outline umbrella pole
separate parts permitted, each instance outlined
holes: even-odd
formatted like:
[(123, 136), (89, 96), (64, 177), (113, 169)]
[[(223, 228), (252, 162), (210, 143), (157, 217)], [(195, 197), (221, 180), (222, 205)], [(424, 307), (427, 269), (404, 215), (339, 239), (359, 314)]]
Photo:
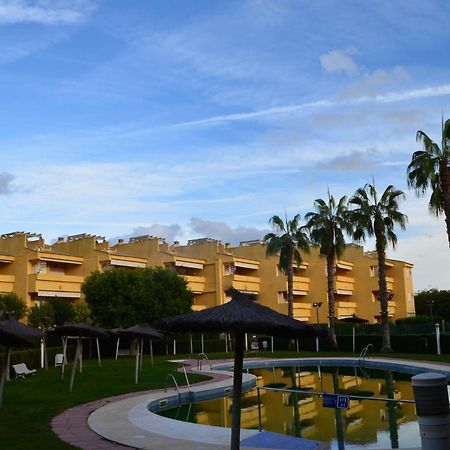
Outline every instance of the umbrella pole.
[(65, 346), (66, 341), (65, 341), (64, 337), (62, 337), (63, 349), (63, 362), (61, 366), (61, 380), (65, 379), (64, 378), (64, 373), (66, 362), (66, 344)]
[(139, 369), (140, 371), (142, 370), (143, 358), (144, 340), (145, 339), (141, 338), (140, 343), (140, 360)]
[(245, 351), (248, 351), (248, 337), (246, 332), (245, 335)]
[(9, 370), (9, 366), (10, 354), (11, 351), (9, 346), (8, 348), (7, 346), (6, 351), (4, 358), (4, 365), (0, 378), (0, 409), (2, 408), (3, 400), (3, 396), (4, 386), (6, 378), (6, 375)]
[(47, 372), (48, 370), (48, 355), (46, 342), (46, 338), (44, 336), (43, 341), (43, 347), (44, 353), (43, 351), (44, 361), (44, 368)]
[(76, 349), (73, 366), (72, 368), (70, 381), (69, 392), (72, 392), (73, 385), (76, 368), (77, 363), (80, 358), (81, 346), (81, 340), (79, 336), (77, 339), (77, 344)]
[(201, 353), (204, 353), (204, 336), (202, 332), (201, 337)]
[(150, 350), (151, 364), (152, 368), (154, 366), (153, 353), (153, 346), (152, 339), (150, 339)]
[(355, 325), (353, 325), (353, 340), (352, 340), (353, 354), (355, 351)]
[(190, 355), (193, 355), (193, 340), (192, 333), (190, 333)]
[(135, 364), (135, 384), (138, 384), (139, 362), (140, 340), (137, 340), (137, 348)]
[(226, 333), (225, 334), (225, 352), (228, 353), (228, 337)]
[[(79, 369), (81, 375), (83, 367), (83, 363), (82, 346), (82, 342), (80, 337), (80, 342), (81, 344), (79, 354)], [(90, 343), (90, 340), (89, 341)]]
[(235, 338), (234, 372), (233, 381), (233, 393), (232, 416), (231, 442), (230, 449), (232, 450), (239, 450), (240, 446), (241, 403), (242, 385), (243, 358), (244, 348), (244, 333), (240, 332), (237, 332)]
[(10, 377), (10, 370), (9, 370), (11, 363), (10, 358), (11, 360), (11, 352), (8, 352), (5, 366), (7, 367), (7, 369), (5, 373), (5, 381), (9, 381), (8, 382), (11, 380)]
[(99, 344), (99, 340), (100, 339), (96, 338), (96, 344), (97, 350), (98, 362), (100, 368), (101, 366), (101, 357)]
[(120, 341), (120, 337), (117, 338), (116, 349), (115, 360), (119, 359), (118, 358), (118, 354)]

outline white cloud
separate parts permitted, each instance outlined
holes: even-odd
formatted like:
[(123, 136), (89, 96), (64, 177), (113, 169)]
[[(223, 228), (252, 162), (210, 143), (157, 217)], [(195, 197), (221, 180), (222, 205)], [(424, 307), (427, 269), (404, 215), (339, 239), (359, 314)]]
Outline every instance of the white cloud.
[(94, 2), (75, 0), (71, 1), (65, 0), (40, 1), (18, 0), (2, 0), (0, 3), (0, 24), (36, 23), (46, 25), (58, 25), (79, 23), (84, 21), (88, 12), (93, 8)]
[(197, 217), (193, 217), (188, 225), (191, 229), (193, 234), (196, 234), (200, 237), (207, 237), (219, 240), (225, 243), (229, 243), (234, 246), (238, 246), (241, 241), (254, 240), (263, 238), (270, 230), (266, 229), (259, 229), (255, 227), (238, 226), (234, 228), (224, 222), (205, 220)]
[(14, 178), (15, 177), (11, 174), (7, 172), (2, 172), (4, 173), (0, 173), (0, 195), (7, 195), (11, 193), (12, 192), (12, 188), (11, 183)]
[(153, 236), (160, 238), (164, 238), (168, 242), (173, 242), (181, 233), (181, 226), (178, 224), (167, 225), (153, 224), (149, 226), (139, 226), (133, 229), (133, 231), (129, 234), (125, 234), (111, 238), (110, 241), (111, 244), (115, 244), (119, 239), (123, 239), (126, 242), (132, 237), (148, 235)]
[(376, 95), (384, 88), (388, 85), (403, 83), (412, 79), (410, 75), (403, 67), (398, 66), (390, 70), (378, 69), (372, 72), (365, 73), (356, 81), (346, 88), (344, 90), (341, 96), (345, 98), (357, 98)]
[(320, 62), (323, 69), (328, 72), (344, 72), (346, 75), (351, 76), (357, 73), (358, 67), (349, 54), (354, 53), (354, 50), (343, 52), (334, 50), (320, 56)]

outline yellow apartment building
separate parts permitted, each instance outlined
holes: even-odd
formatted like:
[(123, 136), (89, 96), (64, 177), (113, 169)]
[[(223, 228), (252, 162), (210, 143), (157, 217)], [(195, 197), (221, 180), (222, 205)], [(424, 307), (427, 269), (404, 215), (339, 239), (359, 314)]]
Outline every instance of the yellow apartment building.
[(192, 309), (197, 310), (205, 309), (207, 304), (209, 306), (214, 306), (214, 298), (210, 298), (209, 293), (213, 291), (214, 281), (215, 278), (212, 266), (207, 264), (205, 259), (198, 257), (191, 257), (183, 254), (178, 251), (178, 247), (176, 243), (171, 246), (163, 239), (153, 236), (145, 235), (131, 238), (127, 244), (121, 239), (112, 249), (118, 252), (130, 254), (141, 257), (147, 261), (149, 267), (162, 267), (173, 270), (186, 279), (189, 288), (194, 294), (194, 303)]
[[(176, 242), (170, 245), (162, 239), (148, 235), (131, 238), (127, 243), (121, 240), (112, 247), (104, 237), (87, 234), (81, 234), (60, 238), (52, 245), (47, 245), (39, 234), (17, 232), (0, 235), (0, 292), (16, 292), (31, 307), (35, 302), (57, 297), (75, 300), (82, 298), (81, 286), (85, 278), (94, 271), (112, 270), (116, 267), (136, 268), (163, 267), (173, 270), (185, 278), (189, 287), (194, 294), (193, 310), (200, 310), (230, 301), (230, 290), (234, 289), (257, 296), (259, 302), (280, 312), (287, 313), (287, 278), (278, 265), (278, 256), (266, 256), (266, 245), (259, 241), (247, 241), (234, 248), (217, 240), (206, 238), (191, 240), (184, 246)], [(348, 245), (342, 257), (335, 264), (335, 309), (337, 318), (341, 319), (355, 314), (374, 323), (380, 320), (380, 309), (378, 285), (378, 264), (376, 254), (364, 251), (362, 246)], [(310, 254), (303, 254), (303, 263), (294, 268), (294, 317), (301, 321), (326, 323), (328, 314), (327, 295), (326, 261), (319, 254), (317, 247), (310, 247)], [(389, 316), (391, 320), (415, 315), (412, 276), (412, 264), (387, 258), (386, 269), (389, 298)]]
[(81, 286), (84, 280), (82, 270), (84, 263), (84, 256), (78, 256), (64, 252), (46, 245), (41, 235), (32, 233), (17, 232), (0, 235), (0, 288), (2, 292), (14, 292), (26, 301), (27, 306), (31, 306), (36, 302), (44, 301), (50, 298), (57, 297), (69, 299), (79, 299), (81, 295)]

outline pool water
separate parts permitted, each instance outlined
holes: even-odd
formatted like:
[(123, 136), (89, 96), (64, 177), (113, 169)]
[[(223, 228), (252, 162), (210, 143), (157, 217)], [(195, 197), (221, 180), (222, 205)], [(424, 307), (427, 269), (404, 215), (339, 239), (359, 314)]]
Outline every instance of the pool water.
[[(380, 449), (417, 447), (421, 444), (414, 403), (402, 403), (401, 400), (412, 400), (413, 396), (410, 375), (397, 372), (355, 368), (317, 367), (286, 367), (276, 368), (253, 369), (250, 371), (258, 377), (257, 383), (259, 387), (270, 387), (302, 390), (302, 393), (279, 392), (261, 389), (261, 425), (264, 430), (330, 443), (333, 449)], [(159, 412), (159, 414), (176, 419), (207, 425), (231, 427), (231, 412), (232, 400), (229, 396), (195, 404), (185, 405)], [(241, 428), (258, 429), (259, 423), (257, 390), (253, 389), (242, 396)], [(313, 392), (336, 393), (360, 397), (389, 398), (396, 401), (361, 399), (350, 399), (348, 409), (342, 410), (323, 407), (323, 399)]]

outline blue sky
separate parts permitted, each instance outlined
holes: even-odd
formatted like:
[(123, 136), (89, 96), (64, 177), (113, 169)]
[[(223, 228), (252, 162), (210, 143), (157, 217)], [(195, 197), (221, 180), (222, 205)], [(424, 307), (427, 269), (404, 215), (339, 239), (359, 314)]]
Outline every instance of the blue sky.
[(185, 242), (190, 238), (209, 236), (233, 243), (263, 236), (268, 230), (269, 216), (303, 214), (311, 210), (314, 199), (326, 196), (327, 186), (335, 196), (348, 195), (374, 178), (380, 190), (392, 183), (408, 195), (401, 208), (409, 217), (407, 232), (399, 232), (398, 248), (388, 256), (414, 263), (415, 289), (450, 288), (448, 273), (450, 258), (443, 221), (430, 216), (427, 210), (428, 195), (420, 199), (406, 187), (406, 168), (417, 145), (414, 134), (420, 128), (439, 141), (441, 116), (450, 118), (449, 1), (397, 1), (207, 0), (48, 1), (0, 0), (0, 147), (2, 166), (0, 170), (0, 233), (22, 230), (42, 233), (48, 242), (61, 235), (88, 232), (112, 239), (148, 233)]

